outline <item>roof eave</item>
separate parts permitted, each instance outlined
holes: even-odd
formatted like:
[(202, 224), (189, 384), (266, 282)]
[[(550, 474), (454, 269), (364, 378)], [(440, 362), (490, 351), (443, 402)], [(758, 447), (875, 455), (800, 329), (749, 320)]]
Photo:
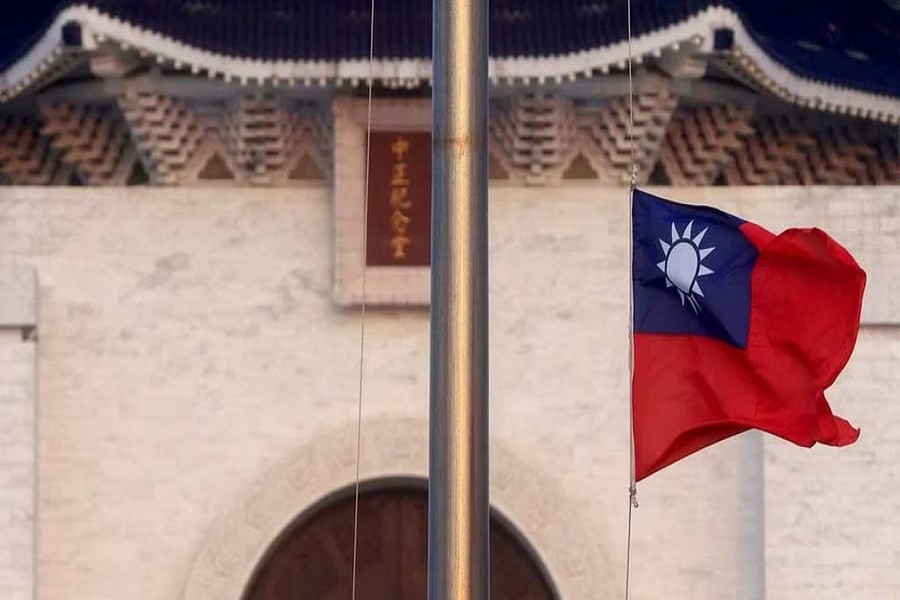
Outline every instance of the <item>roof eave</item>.
[[(365, 59), (304, 61), (300, 60), (267, 60), (233, 57), (213, 53), (118, 19), (91, 7), (76, 5), (63, 9), (37, 42), (17, 61), (0, 74), (0, 102), (22, 95), (54, 79), (103, 41), (109, 41), (154, 57), (159, 62), (190, 70), (194, 74), (245, 84), (260, 84), (322, 86), (366, 81), (371, 77), (390, 87), (414, 87), (431, 80), (431, 62), (428, 58), (408, 59), (377, 59), (371, 63)], [(633, 38), (630, 51), (636, 63), (659, 56), (662, 51), (692, 44), (699, 52), (716, 55), (713, 40), (716, 31), (725, 28), (734, 32), (733, 47), (718, 55), (772, 94), (792, 103), (813, 109), (848, 114), (893, 124), (900, 123), (900, 99), (814, 80), (798, 75), (771, 57), (755, 41), (736, 12), (724, 7), (711, 7), (673, 25)], [(493, 57), (488, 65), (492, 82), (559, 82), (587, 77), (625, 67), (629, 54), (629, 42), (622, 42), (563, 55), (530, 57)], [(74, 47), (64, 40), (63, 29), (72, 22), (79, 25), (82, 33), (80, 47)]]

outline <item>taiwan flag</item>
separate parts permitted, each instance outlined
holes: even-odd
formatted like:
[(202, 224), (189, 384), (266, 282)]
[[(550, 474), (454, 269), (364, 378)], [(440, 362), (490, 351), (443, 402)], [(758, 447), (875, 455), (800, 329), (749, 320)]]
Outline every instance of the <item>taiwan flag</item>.
[(790, 229), (777, 236), (758, 226), (713, 208), (678, 204), (635, 189), (633, 193), (633, 306), (634, 360), (632, 388), (635, 479), (640, 480), (702, 448), (749, 429), (758, 429), (808, 448), (817, 443), (840, 447), (857, 441), (859, 431), (832, 412), (823, 392), (833, 383), (851, 355), (859, 329), (865, 273), (845, 249), (818, 229)]

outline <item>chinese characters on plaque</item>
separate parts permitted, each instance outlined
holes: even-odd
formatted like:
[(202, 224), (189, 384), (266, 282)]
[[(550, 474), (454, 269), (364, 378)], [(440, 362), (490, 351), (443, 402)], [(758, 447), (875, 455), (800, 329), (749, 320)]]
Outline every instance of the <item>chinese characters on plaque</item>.
[(430, 265), (431, 203), (431, 136), (429, 132), (401, 132), (373, 131), (371, 135), (367, 235), (366, 264), (372, 266), (426, 266)]

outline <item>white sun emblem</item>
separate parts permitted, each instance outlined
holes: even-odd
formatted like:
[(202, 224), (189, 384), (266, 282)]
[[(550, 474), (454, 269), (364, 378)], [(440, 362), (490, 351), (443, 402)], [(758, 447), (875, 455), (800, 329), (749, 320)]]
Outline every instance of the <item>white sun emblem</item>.
[(691, 239), (693, 220), (685, 226), (683, 233), (679, 235), (674, 222), (671, 227), (671, 244), (659, 238), (665, 259), (656, 265), (666, 275), (666, 288), (675, 287), (680, 297), (683, 307), (686, 299), (693, 309), (695, 313), (699, 313), (700, 307), (696, 296), (705, 297), (699, 285), (698, 278), (715, 272), (701, 263), (716, 247), (700, 248), (700, 244), (708, 229), (708, 227)]

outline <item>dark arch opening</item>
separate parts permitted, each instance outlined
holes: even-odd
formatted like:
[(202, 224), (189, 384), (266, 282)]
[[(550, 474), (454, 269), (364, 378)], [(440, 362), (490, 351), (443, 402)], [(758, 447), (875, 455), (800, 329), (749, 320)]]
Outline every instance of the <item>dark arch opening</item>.
[[(350, 597), (353, 537), (354, 491), (352, 486), (324, 498), (298, 516), (272, 544), (258, 566), (244, 594), (243, 600), (345, 600)], [(360, 489), (357, 600), (422, 600), (426, 599), (427, 527), (427, 490), (425, 482), (416, 479), (367, 481)], [(533, 549), (515, 528), (495, 510), (491, 512), (491, 596), (493, 600), (556, 600), (558, 596), (544, 568)]]

